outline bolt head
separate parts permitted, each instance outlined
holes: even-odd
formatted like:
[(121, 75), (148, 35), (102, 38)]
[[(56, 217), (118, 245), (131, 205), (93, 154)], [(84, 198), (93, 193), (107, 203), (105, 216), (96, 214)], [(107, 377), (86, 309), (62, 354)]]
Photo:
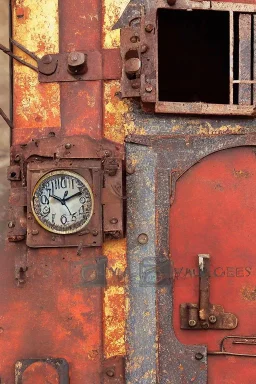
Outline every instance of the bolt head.
[(19, 161), (20, 163), (20, 158), (21, 160), (20, 155), (17, 154), (15, 157), (14, 161), (18, 163)]
[(118, 223), (118, 219), (116, 218), (112, 218), (110, 221), (110, 223), (114, 225)]
[(136, 80), (132, 80), (131, 83), (131, 87), (134, 89), (139, 89), (141, 84), (140, 85), (140, 80), (138, 79), (134, 79)]
[(32, 230), (32, 235), (34, 236), (39, 234), (39, 231), (37, 230)]
[(209, 327), (209, 323), (205, 322), (203, 323), (202, 324), (202, 328), (204, 329), (208, 329)]
[(127, 174), (131, 175), (135, 173), (135, 167), (132, 163), (131, 161), (128, 161), (126, 166), (126, 170)]
[(70, 143), (66, 143), (65, 145), (65, 149), (71, 149), (71, 145), (72, 146)]
[(144, 44), (142, 44), (141, 47), (141, 53), (146, 53), (147, 52), (149, 48), (148, 45)]
[(198, 360), (202, 360), (204, 356), (202, 353), (199, 352), (195, 354), (195, 359)]
[(168, 5), (172, 6), (176, 4), (176, 0), (167, 0)]
[(150, 85), (148, 85), (145, 89), (147, 93), (151, 93), (153, 91), (153, 87)]
[(217, 322), (217, 317), (214, 315), (210, 315), (209, 318), (209, 322), (213, 324)]
[(99, 233), (95, 228), (93, 231), (92, 229), (92, 235), (94, 236), (98, 236), (98, 232)]
[(106, 375), (109, 377), (114, 377), (115, 376), (115, 372), (114, 369), (109, 369), (106, 371)]
[(141, 60), (138, 58), (129, 58), (125, 63), (125, 71), (126, 73), (131, 75), (136, 73), (140, 71), (141, 67)]
[(42, 59), (43, 64), (50, 64), (52, 61), (53, 60), (51, 55), (48, 54), (48, 55), (43, 56)]
[(195, 327), (197, 323), (196, 321), (191, 319), (190, 321), (189, 319), (189, 326), (191, 327)]
[(152, 24), (148, 24), (147, 26), (146, 24), (145, 30), (146, 32), (151, 33), (154, 29), (154, 25)]
[(138, 240), (139, 244), (144, 245), (148, 243), (148, 235), (144, 233), (143, 233), (138, 236)]
[(130, 40), (132, 43), (137, 43), (139, 41), (139, 37), (134, 35), (134, 36), (131, 37)]
[(9, 221), (8, 224), (9, 229), (10, 228), (14, 228), (15, 227), (15, 223), (13, 221)]
[(104, 153), (104, 154), (106, 157), (110, 157), (112, 154), (113, 153), (109, 150), (105, 150)]

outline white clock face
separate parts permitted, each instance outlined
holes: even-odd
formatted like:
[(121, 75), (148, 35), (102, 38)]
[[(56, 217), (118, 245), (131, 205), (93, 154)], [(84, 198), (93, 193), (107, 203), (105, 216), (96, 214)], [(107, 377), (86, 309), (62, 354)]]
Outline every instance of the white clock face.
[(92, 191), (87, 181), (82, 177), (76, 173), (63, 170), (53, 171), (43, 176), (37, 183), (34, 189), (31, 205), (33, 213), (37, 221), (42, 227), (51, 232), (61, 234), (69, 234), (77, 232), (84, 228), (89, 222), (92, 216), (94, 203)]

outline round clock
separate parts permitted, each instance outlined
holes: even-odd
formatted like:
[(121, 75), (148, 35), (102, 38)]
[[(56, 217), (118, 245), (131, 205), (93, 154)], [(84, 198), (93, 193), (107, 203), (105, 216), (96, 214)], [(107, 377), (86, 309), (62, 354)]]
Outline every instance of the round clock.
[(90, 186), (86, 180), (78, 174), (74, 172), (63, 170), (59, 170), (46, 173), (37, 183), (33, 191), (32, 201), (31, 203), (34, 216), (37, 221), (42, 227), (51, 232), (59, 234), (70, 234), (78, 232), (88, 224), (93, 214), (94, 203), (93, 194)]

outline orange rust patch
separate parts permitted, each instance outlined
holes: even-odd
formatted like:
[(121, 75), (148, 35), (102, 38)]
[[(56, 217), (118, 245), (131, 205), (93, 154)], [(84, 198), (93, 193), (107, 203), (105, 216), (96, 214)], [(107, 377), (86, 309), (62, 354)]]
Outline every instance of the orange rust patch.
[(107, 276), (107, 287), (105, 291), (104, 300), (104, 352), (106, 359), (116, 355), (125, 355), (125, 342), (124, 338), (125, 334), (125, 282), (126, 258), (126, 241), (123, 239), (119, 241), (110, 241), (104, 244), (103, 254), (108, 257)]

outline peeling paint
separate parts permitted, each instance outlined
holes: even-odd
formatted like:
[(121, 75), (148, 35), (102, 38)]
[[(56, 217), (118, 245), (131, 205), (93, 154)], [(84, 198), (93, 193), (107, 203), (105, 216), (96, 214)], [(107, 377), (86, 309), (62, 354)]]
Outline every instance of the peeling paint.
[[(56, 127), (60, 127), (60, 93), (58, 84), (39, 84), (37, 73), (21, 64), (14, 61), (14, 108), (16, 112), (14, 115), (14, 127), (20, 129), (27, 128)], [(47, 53), (55, 53), (59, 52), (59, 39), (58, 0), (42, 0), (39, 7), (37, 2), (33, 0), (25, 0), (14, 5), (13, 22), (13, 38), (40, 57)], [(31, 64), (35, 65), (35, 61), (16, 47), (14, 52), (23, 59)]]
[(112, 30), (112, 28), (118, 20), (122, 14), (128, 4), (130, 0), (104, 0), (104, 21), (103, 38), (103, 42), (104, 48), (115, 48), (120, 46), (120, 30)]
[(125, 298), (124, 294), (125, 290), (126, 253), (126, 241), (123, 239), (119, 241), (110, 241), (104, 244), (103, 253), (108, 258), (107, 275), (106, 273), (107, 281), (107, 289), (105, 290), (104, 301), (104, 349), (105, 357), (109, 358), (116, 355), (125, 355), (125, 342), (124, 338), (125, 330)]
[(123, 143), (126, 136), (133, 133), (144, 135), (145, 131), (144, 127), (136, 126), (134, 122), (133, 112), (132, 101), (127, 99), (120, 99), (120, 81), (109, 81), (105, 82), (104, 91), (104, 98), (105, 102), (104, 111), (104, 136), (109, 139), (115, 141), (119, 143)]

